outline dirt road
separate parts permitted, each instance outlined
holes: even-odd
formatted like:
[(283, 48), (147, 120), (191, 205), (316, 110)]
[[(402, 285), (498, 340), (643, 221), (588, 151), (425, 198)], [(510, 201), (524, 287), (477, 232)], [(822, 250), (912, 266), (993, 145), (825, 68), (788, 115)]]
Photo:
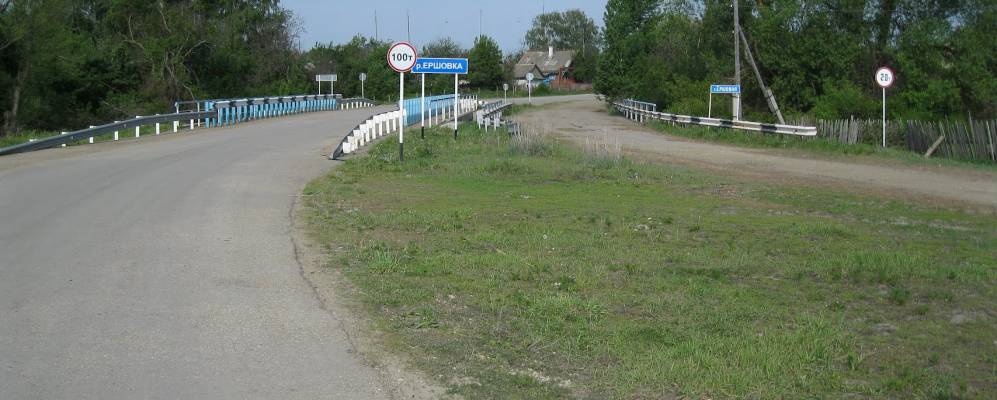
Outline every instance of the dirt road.
[(627, 156), (651, 161), (683, 164), (706, 168), (728, 174), (782, 182), (786, 181), (835, 186), (850, 191), (875, 193), (921, 200), (927, 200), (986, 208), (992, 210), (997, 207), (997, 173), (980, 169), (927, 165), (908, 165), (900, 162), (872, 160), (867, 157), (843, 157), (837, 159), (772, 149), (753, 149), (698, 141), (664, 134), (642, 126), (622, 117), (609, 115), (604, 104), (592, 96), (580, 96), (570, 101), (546, 105), (541, 109), (517, 115), (516, 119), (530, 126), (540, 127), (580, 145), (606, 144), (614, 148), (618, 145)]

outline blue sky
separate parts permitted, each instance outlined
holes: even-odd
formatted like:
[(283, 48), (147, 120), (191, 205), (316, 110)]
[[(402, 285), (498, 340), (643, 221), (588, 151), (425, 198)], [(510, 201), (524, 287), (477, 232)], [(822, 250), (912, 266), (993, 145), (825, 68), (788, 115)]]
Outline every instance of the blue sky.
[(497, 40), (503, 51), (513, 51), (523, 47), (523, 36), (530, 26), (533, 18), (543, 7), (549, 12), (576, 8), (581, 9), (601, 27), (606, 0), (506, 0), (498, 1), (408, 0), (283, 0), (282, 5), (294, 12), (301, 23), (304, 31), (299, 35), (302, 49), (309, 49), (317, 42), (346, 42), (356, 34), (374, 36), (374, 12), (377, 12), (379, 37), (383, 39), (406, 40), (406, 9), (411, 15), (411, 39), (417, 48), (428, 42), (444, 36), (452, 37), (465, 47), (470, 47), (479, 32), (479, 9), (483, 15), (481, 27), (483, 33)]

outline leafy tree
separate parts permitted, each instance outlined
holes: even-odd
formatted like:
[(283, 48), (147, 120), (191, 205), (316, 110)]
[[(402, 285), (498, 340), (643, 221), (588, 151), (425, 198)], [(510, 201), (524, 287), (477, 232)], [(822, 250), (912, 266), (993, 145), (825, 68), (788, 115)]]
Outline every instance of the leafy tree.
[[(997, 19), (997, 3), (986, 0), (883, 0), (871, 3), (864, 0), (773, 0), (765, 2), (741, 1), (740, 23), (763, 78), (776, 95), (785, 114), (808, 113), (827, 118), (876, 117), (880, 92), (870, 77), (874, 70), (884, 64), (897, 71), (897, 83), (890, 89), (892, 117), (933, 119), (971, 115), (976, 118), (994, 118), (997, 92), (997, 43), (990, 38)], [(663, 109), (705, 114), (706, 92), (710, 83), (733, 83), (733, 14), (729, 0), (608, 1), (603, 32), (604, 47), (596, 77), (596, 90), (612, 97), (634, 96), (659, 103)], [(750, 64), (742, 63), (742, 99), (746, 114), (773, 121)], [(715, 116), (729, 112), (730, 102), (713, 100)]]
[(573, 9), (562, 12), (553, 12), (539, 15), (534, 18), (531, 29), (526, 33), (525, 40), (528, 47), (532, 49), (546, 49), (549, 45), (559, 49), (569, 49), (598, 48), (601, 43), (598, 29), (592, 19), (579, 9)]
[(502, 53), (497, 44), (494, 40), (487, 36), (483, 35), (476, 38), (474, 46), (469, 53), (469, 74), (468, 79), (472, 87), (481, 88), (495, 88), (503, 82)]
[(651, 47), (649, 33), (655, 19), (660, 0), (608, 0), (604, 19), (605, 27), (603, 32), (604, 50), (599, 59), (595, 85), (597, 91), (613, 98), (634, 94), (639, 81), (647, 78), (647, 55)]
[(136, 0), (0, 0), (0, 110), (3, 114), (0, 135), (23, 129), (67, 130), (115, 119), (171, 109), (176, 100), (291, 93), (306, 90), (308, 86), (298, 52), (294, 45), (297, 30), (290, 12), (282, 8), (277, 0), (182, 0), (160, 1)]

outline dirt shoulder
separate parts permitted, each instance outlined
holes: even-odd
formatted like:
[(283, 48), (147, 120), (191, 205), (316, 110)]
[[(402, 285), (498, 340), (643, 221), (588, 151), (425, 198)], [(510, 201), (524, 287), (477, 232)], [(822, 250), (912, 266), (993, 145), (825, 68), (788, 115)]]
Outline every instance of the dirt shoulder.
[(851, 191), (880, 194), (905, 198), (989, 209), (997, 208), (997, 173), (978, 169), (931, 165), (911, 166), (887, 160), (873, 160), (868, 157), (837, 157), (830, 159), (814, 155), (770, 149), (752, 149), (691, 140), (667, 135), (636, 124), (624, 118), (609, 115), (603, 103), (591, 97), (546, 106), (543, 110), (523, 112), (515, 118), (528, 125), (547, 130), (578, 145), (618, 147), (628, 156), (648, 161), (683, 164), (710, 169), (721, 173), (779, 182), (830, 185)]

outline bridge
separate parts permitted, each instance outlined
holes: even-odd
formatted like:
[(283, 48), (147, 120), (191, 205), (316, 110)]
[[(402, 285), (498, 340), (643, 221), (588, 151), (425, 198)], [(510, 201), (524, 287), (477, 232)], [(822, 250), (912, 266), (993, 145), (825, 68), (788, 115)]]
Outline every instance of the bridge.
[[(62, 148), (60, 142), (28, 146), (53, 148), (0, 157), (0, 305), (0, 359), (0, 392), (7, 398), (327, 398), (332, 393), (355, 399), (381, 399), (391, 395), (380, 370), (366, 364), (353, 345), (338, 309), (327, 310), (303, 275), (303, 245), (293, 236), (294, 213), (303, 185), (340, 164), (327, 158), (359, 124), (373, 116), (396, 111), (397, 105), (344, 107), (314, 103), (312, 113), (279, 106), (298, 103), (247, 99), (226, 104), (226, 110), (178, 128), (161, 115), (143, 123), (165, 123), (161, 134), (144, 134), (141, 138), (90, 144), (85, 137), (134, 127), (126, 121), (97, 131), (98, 126), (61, 142), (83, 143)], [(420, 114), (409, 112), (407, 122), (418, 124)], [(434, 110), (435, 122), (443, 118)]]

